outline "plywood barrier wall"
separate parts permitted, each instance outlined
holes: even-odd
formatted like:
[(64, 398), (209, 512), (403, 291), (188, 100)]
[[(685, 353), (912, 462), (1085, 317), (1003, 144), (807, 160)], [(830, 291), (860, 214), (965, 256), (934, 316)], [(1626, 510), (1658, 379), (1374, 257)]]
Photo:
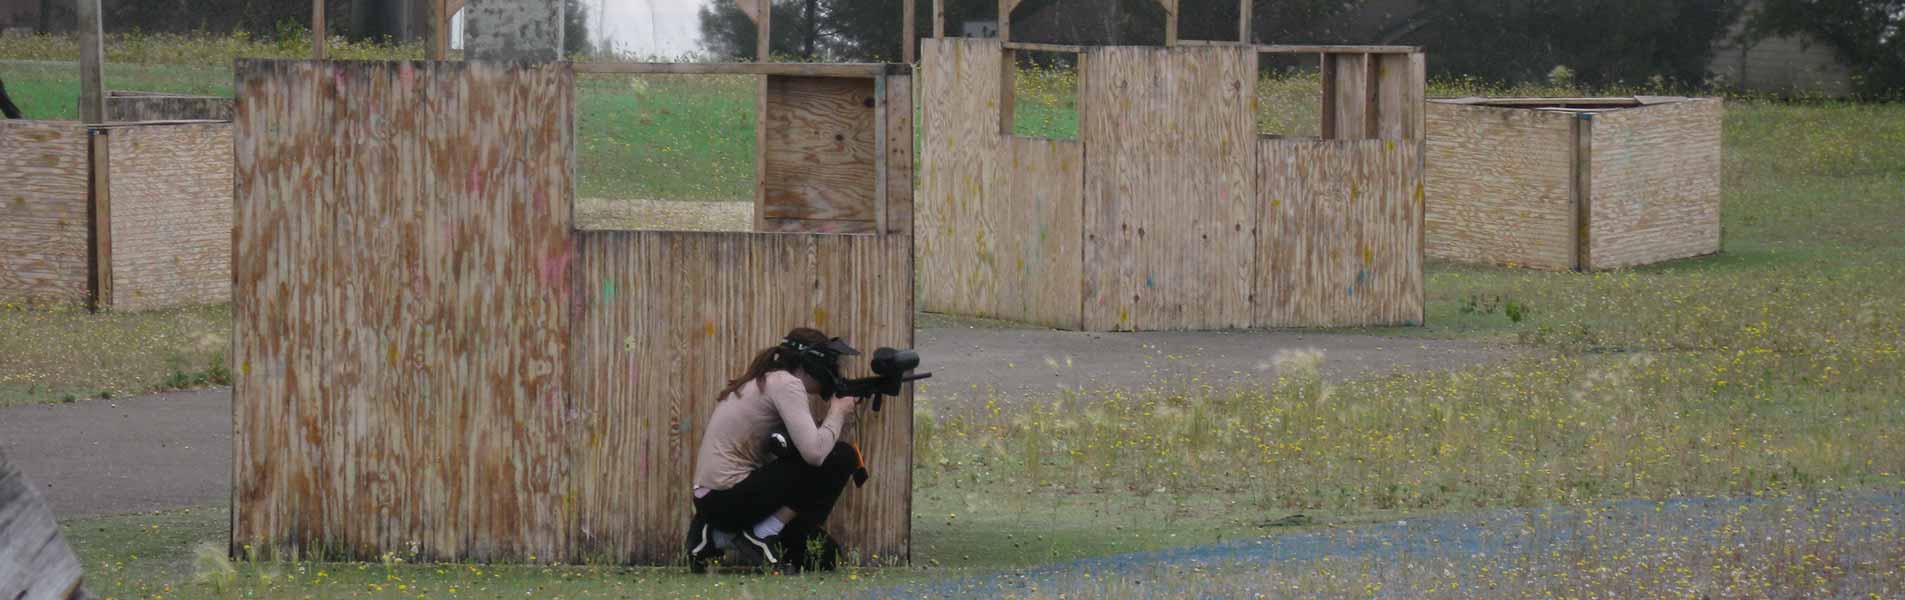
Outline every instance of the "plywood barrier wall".
[(1459, 99), (1428, 102), (1428, 255), (1442, 260), (1559, 270), (1620, 268), (1719, 252), (1721, 100), (1646, 97), (1589, 99)]
[[(233, 552), (365, 560), (389, 551), (428, 560), (670, 563), (680, 560), (694, 456), (716, 392), (758, 352), (795, 326), (815, 325), (865, 348), (912, 345), (912, 236), (894, 235), (573, 231), (573, 70), (567, 65), (505, 67), (483, 63), (343, 63), (244, 61), (239, 64), (235, 321)], [(889, 400), (883, 413), (862, 412), (846, 436), (863, 450), (872, 479), (845, 494), (831, 528), (865, 562), (903, 563), (910, 556), (911, 398)], [(877, 172), (840, 181), (873, 189)]]
[(1264, 209), (1258, 251), (1256, 323), (1272, 327), (1354, 326), (1419, 323), (1423, 320), (1422, 227), (1421, 146), (1389, 140), (1300, 141), (1267, 139), (1259, 142), (1260, 163), (1258, 201)]
[(1426, 218), (1428, 255), (1434, 258), (1473, 263), (1511, 263), (1545, 269), (1573, 268), (1573, 138), (1574, 116), (1563, 113), (1430, 103), (1426, 179), (1429, 202)]
[[(1086, 148), (1084, 243), (1084, 328), (1092, 330), (1239, 328), (1251, 325), (1251, 276), (1255, 260), (1252, 227), (1256, 213), (1253, 190), (1255, 127), (1253, 112), (1257, 53), (1245, 48), (1211, 46), (1182, 48), (1110, 47), (1093, 49), (1082, 70), (1080, 137)], [(1012, 178), (1037, 175), (1012, 172)]]
[(1716, 253), (1721, 249), (1721, 223), (1722, 99), (1696, 99), (1596, 114), (1593, 126), (1588, 268), (1597, 269), (1627, 267)]
[[(1258, 140), (1254, 120), (1257, 49), (1249, 46), (1081, 47), (1080, 141), (1029, 139), (1000, 132), (1005, 44), (986, 39), (937, 39), (924, 42), (921, 70), (925, 122), (920, 239), (922, 302), (927, 311), (1010, 319), (1069, 329), (1138, 330), (1421, 323), (1422, 319), (1420, 193), (1422, 111), (1411, 100), (1423, 97), (1421, 53), (1358, 55), (1355, 68), (1332, 74), (1333, 87), (1363, 90), (1331, 110), (1363, 126), (1337, 130), (1343, 140)], [(1330, 207), (1329, 202), (1348, 199), (1352, 188), (1368, 206)], [(1300, 301), (1322, 303), (1297, 310), (1275, 303)]]
[(222, 122), (162, 124), (133, 124), (109, 127), (99, 139), (110, 139), (110, 168), (112, 309), (135, 310), (228, 302), (231, 297), (231, 243), (233, 171), (231, 123)]
[[(579, 237), (572, 377), (575, 420), (569, 431), (575, 550), (585, 559), (609, 562), (665, 563), (679, 559), (681, 538), (691, 515), (687, 492), (701, 435), (720, 389), (761, 349), (775, 345), (791, 327), (812, 324), (868, 350), (880, 346), (911, 347), (912, 297), (910, 238), (903, 236), (778, 235), (642, 231), (581, 233)], [(910, 549), (911, 399), (889, 399), (883, 412), (862, 411), (846, 437), (860, 446), (872, 474), (865, 487), (848, 489), (829, 526), (867, 560), (904, 561)], [(852, 372), (865, 371), (864, 360)]]
[(429, 560), (564, 560), (572, 534), (566, 444), (575, 417), (568, 412), (572, 297), (573, 75), (566, 65), (507, 68), (480, 63), (303, 62), (242, 60), (237, 64), (235, 272), (233, 552), (374, 561), (382, 551), (409, 551)]
[(76, 122), (10, 120), (0, 121), (0, 195), (0, 302), (23, 302), (78, 303), (87, 301), (90, 293), (89, 241), (89, 142), (86, 128)]

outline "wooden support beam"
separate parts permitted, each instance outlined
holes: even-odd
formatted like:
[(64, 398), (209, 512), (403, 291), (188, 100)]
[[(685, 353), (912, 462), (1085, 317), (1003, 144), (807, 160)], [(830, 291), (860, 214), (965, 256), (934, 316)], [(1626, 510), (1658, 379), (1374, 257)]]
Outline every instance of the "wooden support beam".
[(1591, 252), (1592, 206), (1592, 162), (1593, 114), (1578, 114), (1573, 122), (1570, 133), (1573, 143), (1572, 177), (1570, 181), (1570, 201), (1574, 208), (1572, 233), (1574, 237), (1574, 271), (1587, 271), (1593, 268)]
[(939, 39), (944, 37), (944, 25), (945, 21), (944, 4), (944, 0), (933, 0), (933, 22), (932, 35), (934, 39)]
[(571, 66), (576, 73), (619, 74), (708, 74), (773, 75), (815, 77), (872, 78), (884, 75), (909, 74), (913, 70), (903, 65), (891, 65), (879, 63), (576, 63)]
[(902, 62), (909, 64), (915, 63), (916, 51), (916, 0), (903, 0), (903, 28), (902, 51)]
[(113, 306), (112, 229), (110, 189), (110, 128), (88, 128), (90, 169), (88, 202), (90, 223), (88, 256), (90, 297), (90, 308), (96, 312)]
[(1251, 35), (1252, 23), (1253, 0), (1239, 0), (1240, 19), (1239, 20), (1239, 41), (1246, 44), (1252, 43)]
[[(771, 53), (771, 16), (772, 0), (758, 0), (758, 4), (754, 18), (757, 26), (757, 50), (756, 61), (764, 63), (772, 62)], [(765, 87), (765, 79), (761, 84)]]
[(82, 92), (80, 102), (81, 121), (89, 124), (104, 122), (106, 117), (103, 78), (103, 65), (105, 61), (103, 50), (103, 18), (101, 10), (101, 0), (76, 0), (81, 50), (80, 73)]
[(312, 0), (312, 22), (311, 29), (313, 37), (312, 56), (314, 60), (324, 60), (326, 56), (326, 49), (327, 37), (324, 32), (326, 31), (326, 20), (324, 0)]
[(999, 90), (1001, 97), (999, 103), (999, 132), (1003, 135), (1011, 135), (1014, 129), (1016, 58), (1017, 51), (1011, 50), (1003, 50), (1002, 55)]
[(1166, 47), (1176, 46), (1178, 42), (1179, 12), (1180, 0), (1157, 0), (1166, 12), (1166, 28), (1165, 43)]
[(1336, 97), (1338, 93), (1336, 56), (1323, 52), (1319, 57), (1319, 76), (1322, 86), (1319, 136), (1323, 139), (1336, 139), (1337, 119)]
[(1010, 35), (1011, 13), (1018, 3), (1018, 0), (998, 0), (997, 38), (1003, 42), (1010, 40)]
[(1077, 45), (1049, 44), (1015, 42), (1007, 42), (1002, 45), (1008, 50), (1020, 50), (1046, 52), (1084, 53), (1089, 51), (1089, 47)]
[(1404, 54), (1421, 52), (1421, 46), (1401, 46), (1385, 45), (1369, 46), (1327, 45), (1273, 45), (1252, 44), (1258, 53), (1305, 54), (1315, 53), (1326, 54)]
[(447, 54), (448, 23), (447, 0), (426, 0), (429, 4), (430, 14), (427, 20), (427, 59), (435, 61), (443, 60)]

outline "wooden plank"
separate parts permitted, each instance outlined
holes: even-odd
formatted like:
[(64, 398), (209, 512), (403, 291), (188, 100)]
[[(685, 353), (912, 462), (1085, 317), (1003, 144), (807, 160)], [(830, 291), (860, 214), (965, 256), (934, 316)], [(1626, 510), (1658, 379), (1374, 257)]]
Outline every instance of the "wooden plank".
[(108, 309), (114, 305), (114, 255), (111, 183), (110, 130), (95, 129), (90, 131), (90, 172), (89, 199), (91, 236), (89, 240), (90, 251), (88, 260), (91, 285), (90, 304), (93, 311)]
[[(681, 533), (690, 518), (686, 497), (703, 428), (715, 404), (714, 392), (742, 370), (755, 352), (772, 345), (793, 326), (815, 326), (864, 348), (912, 345), (911, 257), (909, 236), (835, 236), (644, 232), (585, 232), (578, 234), (577, 304), (573, 343), (576, 368), (569, 371), (578, 413), (592, 416), (571, 428), (567, 442), (576, 519), (571, 529), (577, 556), (605, 562), (670, 563), (679, 559)], [(846, 436), (862, 449), (872, 475), (864, 488), (848, 487), (828, 528), (866, 563), (895, 564), (909, 556), (911, 402), (890, 399), (881, 413), (861, 412)], [(849, 374), (865, 373), (865, 364), (850, 364)]]
[(1302, 45), (1280, 44), (1259, 44), (1251, 46), (1260, 53), (1311, 54), (1341, 54), (1348, 55), (1371, 54), (1406, 54), (1421, 53), (1424, 49), (1420, 46), (1392, 45)]
[(415, 552), (420, 560), (567, 561), (570, 517), (564, 457), (573, 250), (570, 198), (574, 185), (573, 75), (566, 65), (506, 65), (477, 62), (335, 63), (242, 60), (238, 63), (234, 230), (234, 428), (233, 553), (372, 561), (384, 551)]
[(889, 111), (886, 105), (888, 80), (883, 77), (875, 79), (874, 105), (875, 117), (875, 142), (874, 167), (876, 180), (874, 194), (875, 231), (884, 234), (888, 229), (888, 182), (890, 154), (887, 145), (893, 140), (887, 133), (887, 120)]
[(113, 310), (123, 311), (230, 302), (233, 146), (231, 125), (222, 121), (184, 124), (118, 126), (111, 129), (110, 144), (110, 273)]
[(107, 122), (230, 121), (232, 113), (232, 98), (226, 97), (198, 96), (112, 90), (107, 94), (105, 110)]
[(759, 0), (758, 8), (754, 16), (757, 28), (756, 62), (764, 63), (773, 62), (771, 51), (772, 0)]
[(1570, 198), (1573, 168), (1572, 117), (1564, 114), (1479, 106), (1428, 103), (1426, 173), (1428, 207), (1426, 213), (1427, 253), (1437, 259), (1484, 264), (1508, 264), (1546, 269), (1573, 268), (1573, 203)]
[(327, 47), (328, 37), (325, 33), (327, 29), (324, 0), (312, 0), (312, 15), (311, 30), (313, 38), (312, 45), (312, 60), (325, 60), (327, 56)]
[(1525, 108), (1578, 106), (1579, 107), (1633, 107), (1642, 105), (1640, 101), (1631, 97), (1490, 97), (1484, 98), (1467, 97), (1452, 99), (1436, 99), (1432, 102), (1444, 103), (1467, 104), (1503, 107), (1521, 107)]
[(1423, 316), (1422, 257), (1420, 247), (1421, 201), (1419, 145), (1383, 140), (1309, 140), (1267, 139), (1259, 141), (1258, 197), (1264, 209), (1256, 243), (1260, 262), (1256, 276), (1255, 325), (1273, 327), (1323, 327), (1420, 324)]
[(103, 69), (105, 58), (103, 47), (103, 17), (101, 13), (101, 0), (75, 0), (77, 7), (77, 25), (80, 36), (80, 68), (81, 92), (79, 113), (83, 123), (99, 123), (105, 121)]
[(1368, 130), (1371, 104), (1367, 54), (1330, 54), (1324, 56), (1325, 73), (1328, 78), (1325, 88), (1324, 102), (1326, 107), (1324, 122), (1331, 127), (1323, 130), (1322, 138), (1351, 140), (1372, 138)]
[(875, 202), (878, 174), (877, 164), (879, 141), (875, 81), (866, 79), (768, 76), (763, 144), (764, 198), (756, 210), (757, 219), (836, 219), (873, 221), (876, 217)]
[(920, 202), (917, 208), (920, 266), (920, 301), (925, 311), (979, 316), (988, 315), (1001, 285), (997, 261), (1011, 259), (974, 251), (988, 241), (999, 238), (997, 215), (991, 214), (988, 207), (996, 206), (1002, 158), (1008, 150), (998, 128), (1004, 48), (997, 39), (941, 38), (922, 44), (921, 99), (925, 121), (921, 144)]
[(1165, 36), (1165, 47), (1177, 46), (1179, 34), (1179, 9), (1181, 0), (1157, 0), (1164, 8), (1166, 13)]
[(1010, 41), (1011, 12), (1018, 2), (1014, 0), (997, 0), (996, 11), (997, 39), (1003, 42)]
[(575, 63), (574, 70), (579, 73), (608, 74), (748, 74), (812, 77), (875, 78), (883, 75), (908, 73), (911, 69), (907, 66), (876, 63)]
[(827, 234), (868, 234), (877, 233), (876, 224), (871, 220), (806, 219), (789, 218), (785, 219), (768, 219), (754, 229), (758, 233), (804, 233)]
[(1321, 81), (1319, 137), (1326, 139), (1334, 137), (1338, 124), (1336, 98), (1338, 94), (1338, 65), (1333, 56), (1328, 54), (1320, 54), (1319, 59), (1319, 77)]
[(1015, 51), (1007, 49), (1002, 51), (1002, 58), (1000, 63), (998, 88), (1000, 91), (998, 117), (999, 133), (1003, 135), (1012, 135), (1014, 131), (1014, 122), (1016, 106), (1016, 89), (1017, 55)]
[(1254, 0), (1238, 0), (1240, 13), (1239, 24), (1239, 41), (1248, 44), (1252, 42), (1251, 36)]
[(1592, 218), (1592, 200), (1593, 114), (1580, 114), (1572, 118), (1570, 133), (1571, 144), (1570, 187), (1569, 192), (1571, 225), (1569, 246), (1573, 251), (1571, 269), (1578, 271), (1588, 270), (1592, 264), (1590, 246)]
[(1381, 67), (1377, 60), (1378, 55), (1364, 54), (1360, 56), (1363, 69), (1362, 83), (1363, 93), (1361, 100), (1363, 108), (1363, 122), (1358, 132), (1358, 139), (1372, 139), (1380, 137), (1380, 124), (1384, 116), (1381, 112), (1380, 90), (1381, 78), (1380, 71)]
[(82, 587), (83, 572), (80, 560), (63, 538), (60, 526), (43, 498), (22, 472), (0, 451), (0, 597), (27, 600), (80, 598), (95, 598)]
[(0, 119), (0, 158), (0, 302), (84, 304), (90, 300), (92, 286), (90, 265), (90, 142), (87, 128), (76, 122)]
[(944, 4), (944, 0), (933, 0), (933, 24), (932, 35), (933, 39), (940, 39), (944, 37), (944, 27), (945, 21)]
[(1587, 186), (1589, 246), (1584, 266), (1595, 270), (1628, 267), (1716, 253), (1721, 250), (1722, 146), (1723, 101), (1709, 98), (1601, 113), (1592, 116), (1591, 169)]
[(449, 14), (446, 10), (446, 0), (427, 0), (429, 17), (426, 21), (426, 28), (427, 60), (443, 60), (447, 54), (448, 44)]
[(1253, 194), (1255, 126), (1252, 110), (1257, 56), (1247, 48), (1204, 46), (1175, 48), (1110, 47), (1094, 50), (1083, 74), (1087, 85), (1079, 95), (1092, 110), (1081, 116), (1080, 138), (1085, 147), (1084, 328), (1092, 330), (1172, 329), (1215, 329), (1247, 326), (1250, 321), (1249, 283), (1252, 271)]
[(884, 170), (886, 191), (885, 207), (887, 211), (885, 232), (896, 234), (914, 235), (914, 208), (915, 204), (914, 173), (914, 104), (912, 76), (908, 75), (889, 76), (884, 105), (885, 124), (879, 129), (886, 138), (886, 166)]
[(1087, 46), (1058, 44), (1015, 42), (1006, 42), (1003, 47), (1007, 50), (1017, 50), (1046, 52), (1079, 53), (1087, 52), (1092, 48)]
[(903, 5), (902, 28), (902, 62), (910, 65), (915, 62), (917, 42), (916, 27), (916, 6), (917, 0), (902, 0)]

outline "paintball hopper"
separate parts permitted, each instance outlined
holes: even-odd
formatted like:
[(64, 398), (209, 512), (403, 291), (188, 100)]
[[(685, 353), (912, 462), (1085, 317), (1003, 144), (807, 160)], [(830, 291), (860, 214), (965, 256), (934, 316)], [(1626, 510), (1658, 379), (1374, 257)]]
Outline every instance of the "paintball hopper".
[(883, 396), (899, 396), (905, 383), (930, 378), (932, 373), (912, 373), (919, 365), (921, 361), (917, 352), (911, 349), (897, 349), (882, 347), (874, 351), (871, 361), (873, 376), (847, 380), (839, 387), (838, 395), (857, 396), (871, 399), (873, 411), (881, 410)]

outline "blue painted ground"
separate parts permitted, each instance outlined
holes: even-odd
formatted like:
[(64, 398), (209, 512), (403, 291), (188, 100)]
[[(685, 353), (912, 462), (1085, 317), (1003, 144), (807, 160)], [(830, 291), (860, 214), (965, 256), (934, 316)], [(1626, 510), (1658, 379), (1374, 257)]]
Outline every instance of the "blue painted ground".
[[(1706, 498), (1659, 501), (1623, 501), (1585, 507), (1503, 510), (1480, 513), (1441, 515), (1349, 527), (1319, 529), (1225, 543), (1100, 557), (1032, 568), (872, 590), (858, 596), (872, 598), (1043, 596), (1093, 597), (1108, 593), (1127, 595), (1129, 579), (1176, 569), (1234, 570), (1265, 565), (1301, 566), (1307, 561), (1339, 559), (1371, 565), (1410, 565), (1428, 559), (1440, 565), (1458, 564), (1466, 568), (1500, 565), (1495, 572), (1546, 562), (1563, 549), (1572, 552), (1590, 544), (1616, 552), (1638, 549), (1655, 540), (1663, 544), (1711, 543), (1762, 534), (1754, 528), (1785, 528), (1790, 535), (1795, 521), (1780, 515), (1815, 515), (1801, 526), (1817, 526), (1838, 544), (1895, 543), (1905, 522), (1905, 491), (1859, 491), (1827, 498)], [(1374, 595), (1385, 597), (1411, 597), (1411, 590), (1395, 589)], [(1164, 589), (1159, 597), (1182, 596)], [(1210, 593), (1193, 591), (1189, 595), (1206, 597)]]

